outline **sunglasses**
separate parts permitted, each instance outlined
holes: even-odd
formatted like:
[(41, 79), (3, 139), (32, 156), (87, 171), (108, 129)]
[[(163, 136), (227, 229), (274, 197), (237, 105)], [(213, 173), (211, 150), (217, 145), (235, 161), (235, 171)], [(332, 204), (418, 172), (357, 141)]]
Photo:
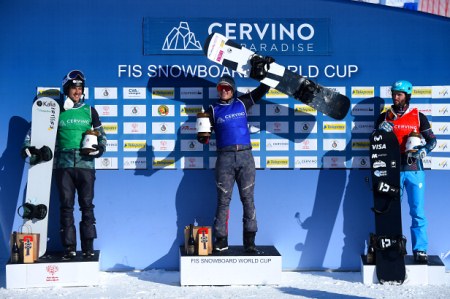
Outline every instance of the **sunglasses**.
[(81, 71), (77, 70), (73, 70), (69, 72), (66, 77), (69, 80), (71, 80), (79, 78), (84, 81), (85, 80), (85, 76), (84, 75)]
[(219, 85), (218, 84), (217, 89), (219, 93), (223, 91), (228, 92), (232, 91), (233, 90), (230, 86), (226, 85)]

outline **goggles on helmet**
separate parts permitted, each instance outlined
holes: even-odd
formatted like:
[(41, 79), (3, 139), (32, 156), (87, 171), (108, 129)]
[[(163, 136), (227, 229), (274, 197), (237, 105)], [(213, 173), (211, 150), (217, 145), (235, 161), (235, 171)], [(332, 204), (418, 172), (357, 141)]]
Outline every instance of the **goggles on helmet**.
[(85, 81), (85, 77), (83, 73), (81, 71), (77, 70), (73, 70), (71, 71), (66, 75), (66, 79), (70, 80), (77, 79), (78, 77), (82, 80)]

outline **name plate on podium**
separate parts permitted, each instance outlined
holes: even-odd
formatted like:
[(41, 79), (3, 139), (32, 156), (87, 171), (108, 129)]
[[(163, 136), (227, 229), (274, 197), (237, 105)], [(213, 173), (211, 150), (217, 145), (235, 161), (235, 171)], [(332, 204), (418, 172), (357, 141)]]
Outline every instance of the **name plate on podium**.
[(208, 256), (189, 256), (185, 254), (184, 246), (180, 246), (180, 283), (182, 286), (215, 285), (274, 285), (279, 284), (282, 271), (282, 259), (280, 254), (274, 246), (257, 246), (260, 254), (251, 254), (245, 252), (243, 246), (229, 246), (228, 250), (219, 253), (213, 252), (213, 254)]

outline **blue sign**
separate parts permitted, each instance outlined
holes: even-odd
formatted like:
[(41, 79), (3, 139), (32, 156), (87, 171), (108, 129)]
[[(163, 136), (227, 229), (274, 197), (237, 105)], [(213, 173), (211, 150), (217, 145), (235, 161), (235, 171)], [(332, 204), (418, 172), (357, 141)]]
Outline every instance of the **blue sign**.
[(187, 19), (158, 19), (146, 17), (143, 23), (144, 55), (203, 55), (202, 45), (205, 40), (210, 33), (217, 32), (222, 34), (229, 38), (234, 40), (253, 51), (266, 55), (278, 56), (283, 55), (329, 55), (329, 31), (330, 22), (328, 18), (308, 19), (238, 19), (234, 20), (226, 19)]

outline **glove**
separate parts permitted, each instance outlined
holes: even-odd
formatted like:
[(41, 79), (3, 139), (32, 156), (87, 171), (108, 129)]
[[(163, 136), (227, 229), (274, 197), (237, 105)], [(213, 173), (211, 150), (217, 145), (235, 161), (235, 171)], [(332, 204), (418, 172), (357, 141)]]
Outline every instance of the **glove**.
[(392, 132), (393, 130), (393, 124), (389, 122), (385, 121), (384, 121), (379, 125), (378, 129), (386, 132)]
[(210, 136), (208, 136), (197, 134), (197, 141), (203, 144), (208, 144), (209, 142)]
[(105, 147), (101, 145), (93, 144), (92, 147), (96, 150), (91, 152), (88, 155), (94, 158), (98, 158), (102, 156), (105, 151)]
[(426, 146), (422, 145), (418, 145), (420, 146), (416, 146), (413, 148), (418, 150), (417, 151), (412, 153), (411, 156), (416, 159), (423, 159), (427, 156), (428, 152)]
[(263, 57), (258, 55), (254, 55), (250, 60), (251, 69), (250, 72), (250, 77), (260, 81), (266, 77), (267, 73), (270, 68), (270, 63), (276, 62), (275, 61), (275, 59), (269, 56)]

